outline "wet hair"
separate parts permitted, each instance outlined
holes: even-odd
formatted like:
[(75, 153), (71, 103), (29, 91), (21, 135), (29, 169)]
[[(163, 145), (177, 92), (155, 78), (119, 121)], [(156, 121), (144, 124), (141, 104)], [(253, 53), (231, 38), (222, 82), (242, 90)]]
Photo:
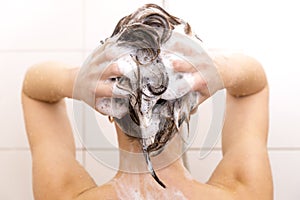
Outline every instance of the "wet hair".
[[(128, 77), (121, 77), (116, 80), (116, 86), (120, 89), (129, 88), (135, 90), (130, 92), (128, 107), (129, 113), (121, 119), (113, 118), (127, 136), (128, 134), (129, 140), (139, 139), (141, 144), (142, 148), (149, 170), (156, 181), (163, 187), (166, 187), (157, 177), (152, 167), (150, 156), (160, 153), (164, 147), (173, 137), (178, 131), (183, 122), (189, 123), (190, 111), (194, 109), (195, 104), (188, 104), (186, 111), (181, 113), (177, 119), (174, 116), (174, 109), (180, 107), (182, 102), (189, 101), (192, 97), (189, 93), (181, 98), (172, 100), (166, 100), (159, 97), (167, 90), (169, 83), (169, 77), (165, 66), (160, 55), (161, 51), (161, 46), (170, 39), (172, 32), (177, 25), (183, 25), (183, 30), (186, 35), (191, 35), (192, 33), (190, 25), (181, 19), (171, 15), (157, 5), (153, 4), (146, 4), (131, 14), (122, 18), (116, 26), (111, 36), (117, 38), (118, 46), (127, 48), (133, 50), (130, 56), (137, 66), (138, 71), (137, 76), (137, 83), (133, 83)], [(148, 113), (159, 115), (159, 128), (152, 138), (145, 138), (141, 135), (141, 131), (140, 127), (142, 123), (142, 117), (147, 117)], [(159, 78), (154, 78), (141, 72), (143, 66), (151, 66), (153, 70), (159, 72)], [(132, 84), (137, 84), (137, 87), (133, 87)]]
[[(186, 34), (191, 34), (191, 28), (189, 24), (181, 19), (172, 15), (171, 15), (162, 8), (159, 6), (155, 4), (145, 4), (145, 5), (136, 10), (135, 12), (129, 15), (122, 18), (117, 24), (111, 36), (112, 37), (120, 32), (124, 29), (124, 26), (136, 23), (139, 23), (147, 25), (153, 27), (157, 28), (161, 27), (165, 29), (166, 30), (173, 30), (175, 26), (184, 23), (185, 25), (184, 29)], [(165, 34), (163, 38), (162, 37), (163, 40), (169, 37)], [(138, 15), (141, 13), (146, 13), (142, 15)], [(157, 10), (152, 10), (152, 9), (156, 9)], [(145, 12), (145, 11), (149, 11), (150, 12)]]

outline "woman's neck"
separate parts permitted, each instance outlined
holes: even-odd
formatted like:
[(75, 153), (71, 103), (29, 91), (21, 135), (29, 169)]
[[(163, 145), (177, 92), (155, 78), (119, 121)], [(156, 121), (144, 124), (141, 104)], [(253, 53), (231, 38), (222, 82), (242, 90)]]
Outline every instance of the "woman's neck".
[[(142, 188), (146, 185), (156, 185), (157, 190), (161, 188), (161, 187), (153, 178), (147, 168), (142, 167), (143, 164), (139, 163), (135, 163), (130, 160), (122, 159), (121, 157), (120, 163), (120, 167), (114, 179), (120, 181), (120, 183), (126, 184), (126, 181), (133, 181), (139, 180), (139, 184)], [(172, 185), (172, 187), (176, 187), (177, 185), (179, 189), (181, 185), (187, 181), (191, 181), (192, 177), (188, 171), (184, 166), (181, 157), (168, 165), (159, 169), (154, 169), (158, 177), (167, 187)], [(146, 160), (142, 160), (144, 164)], [(136, 166), (141, 165), (138, 167)]]
[[(129, 138), (116, 126), (118, 134), (119, 150), (120, 153), (119, 158), (119, 169), (118, 174), (127, 174), (125, 175), (136, 174), (143, 175), (147, 174), (151, 178), (144, 154), (142, 151), (142, 147), (138, 139), (132, 140)], [(164, 176), (168, 177), (168, 174), (172, 174), (174, 173), (182, 177), (188, 175), (182, 161), (181, 157), (183, 153), (182, 148), (182, 141), (179, 136), (175, 135), (168, 143), (165, 147), (162, 152), (154, 156), (150, 156), (151, 162), (154, 169), (158, 176)]]
[(167, 144), (161, 153), (150, 157), (152, 164), (157, 176), (164, 184), (167, 188), (164, 188), (158, 183), (154, 179), (151, 175), (147, 166), (145, 157), (142, 151), (142, 147), (138, 139), (133, 140), (129, 138), (116, 126), (118, 135), (119, 149), (119, 169), (117, 173), (110, 183), (121, 199), (132, 199), (133, 196), (138, 197), (137, 199), (190, 199), (185, 197), (185, 194), (190, 194), (191, 193), (190, 183), (194, 181), (189, 173), (183, 164), (181, 157), (182, 153), (182, 140), (178, 134), (173, 137)]

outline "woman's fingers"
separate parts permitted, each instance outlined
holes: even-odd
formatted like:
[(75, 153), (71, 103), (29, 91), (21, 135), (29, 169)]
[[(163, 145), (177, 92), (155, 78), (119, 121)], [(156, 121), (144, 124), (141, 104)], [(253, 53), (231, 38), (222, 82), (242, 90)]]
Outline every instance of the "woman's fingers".
[(208, 83), (207, 85), (208, 81), (200, 72), (195, 72), (194, 74), (193, 72), (194, 83), (191, 90), (196, 91), (200, 93), (202, 97), (207, 97), (211, 96), (210, 91), (209, 93)]
[(93, 52), (91, 56), (90, 65), (97, 66), (99, 66), (101, 69), (110, 63), (110, 62), (115, 61), (119, 58), (125, 55), (129, 55), (130, 54), (132, 50), (122, 47), (118, 46), (114, 41), (108, 42), (110, 41), (106, 41), (104, 45), (100, 46)]
[(175, 72), (195, 72), (197, 71), (196, 67), (191, 64), (191, 63), (181, 60), (174, 60), (172, 63), (173, 68)]
[(100, 77), (100, 80), (107, 80), (107, 79), (119, 77), (123, 75), (120, 70), (117, 63), (112, 63), (108, 65), (103, 71)]
[[(200, 62), (198, 62), (202, 58), (192, 58), (189, 60), (184, 60), (176, 59), (172, 60), (172, 64), (174, 72), (187, 73), (193, 73), (196, 82), (194, 86), (194, 90), (200, 91), (206, 95), (210, 96), (216, 92), (217, 90), (222, 89), (224, 88), (223, 81), (216, 66), (213, 62), (212, 60), (206, 60), (205, 58)], [(197, 64), (198, 63), (199, 63), (197, 66), (192, 63), (196, 63), (194, 61), (194, 59), (198, 59)]]
[(188, 73), (192, 73), (192, 78), (191, 76), (192, 82), (191, 80), (192, 85), (190, 85), (193, 91), (197, 91), (204, 95), (209, 95), (208, 87), (208, 83), (209, 77), (206, 77), (206, 76), (203, 69), (202, 72), (192, 65), (192, 64), (185, 61), (179, 60), (175, 60), (173, 62), (172, 61), (173, 69), (175, 72)]
[(100, 82), (99, 80), (96, 88), (95, 91), (94, 95), (95, 93), (95, 98), (106, 97), (112, 97), (113, 95), (113, 88), (115, 83), (111, 81), (106, 81), (100, 80)]
[(192, 58), (184, 60), (173, 60), (172, 63), (174, 70), (174, 71), (179, 72), (194, 72), (204, 70), (211, 70), (215, 69), (215, 66), (210, 58), (206, 57), (200, 58), (202, 57), (194, 57), (196, 58)]
[[(191, 65), (188, 69), (192, 69), (192, 67), (199, 70), (205, 69), (210, 67), (215, 68), (214, 64), (211, 58), (206, 51), (201, 45), (201, 42), (196, 40), (193, 38), (186, 35), (180, 34), (182, 33), (173, 32), (171, 37), (166, 43), (164, 46), (165, 51), (171, 54), (173, 54), (181, 58), (183, 62), (186, 61)], [(182, 68), (179, 68), (179, 71), (183, 71)], [(192, 72), (194, 71), (190, 71), (188, 72)]]

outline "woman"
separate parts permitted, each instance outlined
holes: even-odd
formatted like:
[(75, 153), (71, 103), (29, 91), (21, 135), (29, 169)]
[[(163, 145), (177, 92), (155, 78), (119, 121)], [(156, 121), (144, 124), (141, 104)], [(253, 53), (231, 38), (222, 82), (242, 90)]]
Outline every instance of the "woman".
[[(209, 52), (215, 65), (216, 72), (221, 77), (223, 84), (215, 80), (215, 76), (204, 72), (208, 68), (201, 65), (201, 59), (195, 60), (191, 63), (180, 60), (173, 60), (172, 64), (175, 72), (193, 73), (195, 79), (191, 90), (201, 93), (199, 104), (209, 97), (218, 90), (225, 88), (227, 92), (226, 107), (226, 116), (222, 136), (222, 146), (223, 158), (206, 184), (200, 183), (188, 176), (180, 158), (156, 172), (167, 188), (163, 188), (147, 173), (130, 173), (124, 169), (133, 169), (141, 163), (145, 163), (143, 159), (133, 162), (133, 158), (121, 154), (120, 161), (120, 169), (111, 181), (99, 187), (75, 158), (75, 147), (70, 124), (67, 116), (64, 97), (73, 98), (84, 101), (95, 108), (95, 98), (112, 97), (114, 82), (105, 81), (113, 77), (120, 77), (124, 75), (117, 63), (110, 63), (116, 56), (113, 48), (108, 48), (98, 54), (96, 62), (106, 67), (96, 72), (101, 75), (99, 83), (98, 76), (87, 76), (88, 83), (98, 83), (95, 85), (81, 84), (79, 90), (73, 90), (76, 80), (80, 80), (80, 73), (78, 68), (55, 62), (50, 62), (38, 64), (29, 69), (24, 80), (22, 95), (22, 100), (28, 139), (31, 147), (33, 166), (33, 186), (35, 199), (61, 199), (65, 200), (70, 199), (166, 199), (259, 199), (267, 200), (273, 198), (272, 179), (267, 150), (268, 122), (268, 86), (265, 74), (260, 63), (248, 56), (240, 54), (223, 55)], [(133, 140), (125, 134), (120, 127), (116, 124), (119, 148), (127, 152), (137, 153), (141, 151), (140, 144), (137, 140)], [(169, 46), (169, 50), (186, 54), (197, 54), (198, 50), (193, 46), (187, 46), (186, 40), (175, 40), (176, 42)], [(178, 150), (178, 141), (167, 151), (172, 153)], [(90, 99), (79, 91), (87, 91), (92, 92)], [(206, 77), (199, 75), (198, 70)]]

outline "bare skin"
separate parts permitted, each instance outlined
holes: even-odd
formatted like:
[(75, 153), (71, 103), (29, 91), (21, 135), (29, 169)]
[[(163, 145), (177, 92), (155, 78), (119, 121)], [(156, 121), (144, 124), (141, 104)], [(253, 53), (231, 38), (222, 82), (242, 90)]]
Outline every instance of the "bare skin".
[[(168, 187), (163, 189), (155, 183), (150, 174), (132, 174), (118, 171), (113, 180), (103, 186), (98, 186), (86, 171), (75, 159), (75, 146), (71, 127), (67, 116), (64, 98), (67, 97), (71, 98), (73, 86), (78, 69), (64, 64), (52, 62), (38, 64), (29, 69), (25, 77), (22, 94), (22, 100), (27, 133), (32, 153), (33, 167), (33, 185), (35, 200), (48, 200), (119, 199), (117, 192), (111, 183), (116, 179), (121, 184), (125, 184), (135, 176), (139, 176), (140, 184), (138, 189), (145, 198), (147, 191), (143, 190), (143, 184), (154, 182), (151, 192), (162, 195), (167, 192), (180, 191), (188, 199), (230, 200), (235, 199), (256, 199), (269, 200), (273, 199), (273, 191), (272, 178), (267, 149), (268, 125), (268, 86), (264, 72), (260, 64), (253, 58), (239, 54), (233, 54), (225, 58), (221, 55), (215, 56), (214, 59), (227, 91), (227, 103), (225, 123), (222, 134), (222, 148), (223, 158), (206, 184), (186, 178), (186, 171), (180, 159), (166, 167), (156, 172)], [(116, 125), (120, 148), (130, 151), (139, 152), (138, 148), (129, 148), (130, 145), (136, 147)], [(98, 96), (111, 96), (111, 86), (103, 84), (96, 90), (99, 92)], [(191, 72), (191, 67), (187, 64), (174, 61), (174, 70)], [(121, 75), (112, 64), (106, 71), (107, 77)], [(205, 94), (205, 84), (199, 79), (199, 84), (193, 88)], [(121, 165), (128, 165), (131, 161), (120, 157)], [(39, 78), (42, 73), (43, 79)]]

